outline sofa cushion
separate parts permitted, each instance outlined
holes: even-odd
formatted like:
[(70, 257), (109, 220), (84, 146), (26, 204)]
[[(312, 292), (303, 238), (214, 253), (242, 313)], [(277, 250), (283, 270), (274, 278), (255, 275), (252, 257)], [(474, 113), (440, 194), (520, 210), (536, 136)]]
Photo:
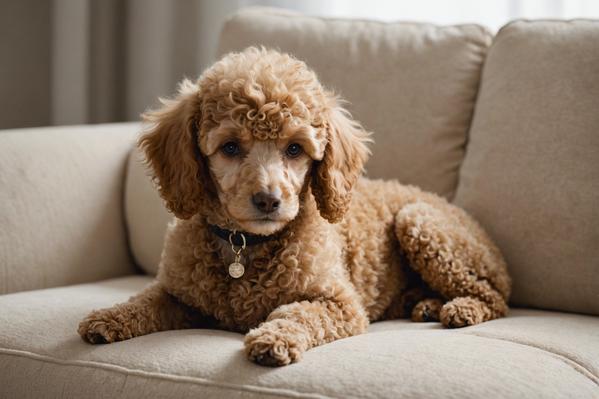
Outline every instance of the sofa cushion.
[(482, 222), (496, 240), (504, 253), (513, 279), (513, 303), (526, 306), (599, 314), (599, 46), (599, 21), (519, 21), (508, 25), (499, 32), (488, 54), (465, 161), (462, 169), (455, 202), (468, 210)]
[(115, 124), (111, 125), (81, 126), (6, 130), (0, 132), (0, 293), (4, 293), (92, 281), (128, 274), (134, 271), (129, 257), (122, 208), (123, 185), (127, 158), (138, 130), (138, 124)]
[(173, 219), (173, 215), (168, 212), (151, 179), (149, 171), (144, 162), (144, 156), (139, 148), (135, 147), (129, 156), (125, 189), (125, 211), (130, 248), (136, 262), (147, 274), (156, 275), (160, 261), (166, 229), (168, 222)]
[(397, 178), (405, 184), (416, 184), (447, 197), (452, 197), (456, 186), (478, 86), (481, 67), (492, 35), (478, 25), (442, 26), (414, 23), (387, 23), (372, 21), (311, 17), (287, 11), (264, 8), (249, 8), (240, 11), (227, 21), (222, 32), (219, 54), (240, 50), (251, 45), (263, 45), (291, 53), (314, 69), (326, 87), (333, 89), (350, 102), (349, 107), (356, 119), (360, 120), (367, 129), (374, 132), (373, 156), (366, 166), (370, 177)]
[(374, 323), (366, 334), (334, 342), (307, 352), (300, 363), (277, 369), (265, 368), (249, 362), (243, 354), (243, 336), (235, 333), (210, 330), (185, 330), (157, 333), (114, 344), (93, 346), (83, 342), (76, 333), (78, 322), (93, 308), (105, 307), (125, 300), (151, 281), (150, 277), (136, 276), (83, 285), (0, 296), (0, 393), (0, 397), (36, 398), (41, 397), (122, 397), (135, 398), (158, 397), (197, 398), (244, 397), (353, 397), (374, 398), (387, 397), (500, 398), (509, 397), (596, 398), (599, 391), (599, 318), (594, 317), (533, 310), (514, 310), (509, 317), (469, 328), (453, 330), (442, 329), (438, 323), (413, 323), (403, 320)]

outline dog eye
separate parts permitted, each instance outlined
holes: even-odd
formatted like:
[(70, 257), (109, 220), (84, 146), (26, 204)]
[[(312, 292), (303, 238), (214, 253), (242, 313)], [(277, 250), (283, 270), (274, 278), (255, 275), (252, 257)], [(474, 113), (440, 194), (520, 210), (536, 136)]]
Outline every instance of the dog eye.
[(224, 154), (231, 157), (238, 155), (240, 153), (240, 149), (239, 145), (235, 142), (230, 141), (224, 144), (221, 149)]
[(285, 152), (288, 157), (293, 158), (294, 158), (300, 155), (303, 151), (302, 147), (299, 144), (295, 143), (291, 143), (287, 148)]

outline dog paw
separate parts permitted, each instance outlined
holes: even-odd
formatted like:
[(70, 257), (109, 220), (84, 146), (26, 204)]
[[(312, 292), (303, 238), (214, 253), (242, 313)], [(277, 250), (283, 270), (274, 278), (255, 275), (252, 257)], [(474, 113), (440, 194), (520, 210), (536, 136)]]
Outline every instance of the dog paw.
[(94, 344), (99, 344), (110, 343), (130, 338), (126, 328), (124, 328), (123, 324), (116, 320), (115, 315), (110, 309), (100, 310), (94, 311), (81, 321), (78, 328), (79, 335), (87, 342)]
[(284, 321), (279, 321), (274, 325), (270, 322), (265, 323), (258, 328), (252, 330), (245, 336), (245, 351), (249, 359), (261, 365), (270, 367), (283, 366), (299, 361), (304, 350), (305, 344), (305, 339), (298, 332), (280, 325)]
[(447, 303), (441, 308), (440, 317), (440, 321), (445, 327), (452, 328), (459, 328), (478, 324), (485, 321), (485, 311), (486, 307), (481, 306), (482, 303), (478, 299), (466, 297), (458, 297)]
[(411, 315), (411, 320), (417, 322), (434, 322), (439, 321), (439, 317), (440, 311), (443, 305), (442, 301), (438, 299), (424, 299), (416, 304), (413, 309)]

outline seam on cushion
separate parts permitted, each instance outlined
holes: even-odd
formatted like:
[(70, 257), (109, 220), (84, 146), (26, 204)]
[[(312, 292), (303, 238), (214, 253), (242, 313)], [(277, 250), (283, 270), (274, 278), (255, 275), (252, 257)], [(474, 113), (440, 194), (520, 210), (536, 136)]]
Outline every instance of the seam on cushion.
[(502, 337), (471, 332), (459, 332), (463, 335), (470, 335), (482, 338), (503, 341), (536, 349), (549, 354), (568, 365), (577, 372), (589, 379), (599, 387), (599, 377), (586, 367), (564, 354), (552, 351), (542, 347), (528, 342), (511, 339), (507, 339)]
[(180, 383), (187, 383), (214, 387), (225, 390), (243, 391), (257, 394), (293, 398), (332, 398), (328, 396), (316, 393), (308, 393), (295, 391), (290, 389), (272, 388), (255, 385), (240, 385), (222, 382), (218, 382), (203, 378), (161, 373), (129, 368), (122, 366), (109, 363), (81, 360), (67, 360), (16, 349), (0, 348), (0, 354), (31, 359), (38, 361), (63, 365), (93, 368), (102, 369), (123, 374), (126, 378), (130, 375), (150, 379), (158, 379), (167, 380)]

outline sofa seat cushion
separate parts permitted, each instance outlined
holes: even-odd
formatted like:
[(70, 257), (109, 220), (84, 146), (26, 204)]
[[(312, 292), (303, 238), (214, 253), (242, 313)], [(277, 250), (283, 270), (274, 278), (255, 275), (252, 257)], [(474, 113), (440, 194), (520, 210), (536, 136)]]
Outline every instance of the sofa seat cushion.
[(300, 363), (277, 369), (266, 368), (250, 363), (243, 354), (243, 335), (211, 330), (183, 330), (158, 333), (114, 344), (95, 346), (84, 343), (76, 333), (77, 323), (90, 309), (108, 306), (126, 299), (151, 281), (147, 276), (134, 276), (90, 284), (5, 295), (0, 300), (0, 397), (36, 398), (41, 397), (178, 397), (330, 397), (563, 397), (590, 398), (599, 395), (599, 318), (543, 311), (514, 310), (508, 318), (461, 330), (445, 330), (435, 323), (413, 323), (403, 320), (374, 323), (367, 334), (339, 341), (308, 351)]

